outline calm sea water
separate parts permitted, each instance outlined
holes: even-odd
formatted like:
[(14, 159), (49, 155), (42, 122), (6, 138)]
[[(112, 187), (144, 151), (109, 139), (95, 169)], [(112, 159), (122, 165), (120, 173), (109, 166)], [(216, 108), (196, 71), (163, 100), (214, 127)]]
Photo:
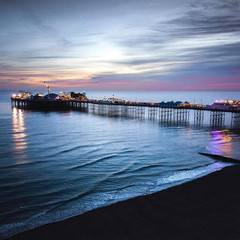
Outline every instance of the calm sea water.
[[(148, 194), (197, 178), (221, 169), (229, 164), (216, 161), (198, 154), (198, 152), (207, 149), (215, 153), (235, 156), (239, 157), (240, 136), (238, 132), (231, 130), (226, 126), (222, 129), (213, 129), (206, 126), (198, 128), (191, 125), (179, 126), (162, 125), (158, 122), (145, 119), (123, 118), (101, 116), (78, 111), (52, 112), (43, 112), (12, 108), (9, 99), (11, 92), (4, 91), (0, 93), (0, 225), (0, 234), (2, 238), (45, 224), (65, 219), (105, 205), (137, 196)], [(129, 100), (146, 101), (162, 101), (177, 100), (194, 102), (211, 103), (216, 99), (239, 99), (239, 92), (90, 92), (86, 94), (91, 98), (110, 97), (113, 93), (117, 97), (123, 97)]]

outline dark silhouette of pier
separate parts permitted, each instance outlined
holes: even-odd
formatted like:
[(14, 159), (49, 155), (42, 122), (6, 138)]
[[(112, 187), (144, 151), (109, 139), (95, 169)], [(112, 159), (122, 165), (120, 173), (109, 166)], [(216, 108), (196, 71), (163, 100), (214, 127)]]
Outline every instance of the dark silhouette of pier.
[(232, 109), (213, 109), (201, 107), (166, 106), (162, 106), (157, 104), (151, 103), (144, 103), (120, 102), (116, 103), (112, 102), (105, 102), (97, 100), (88, 100), (84, 101), (78, 100), (38, 100), (15, 98), (11, 98), (12, 107), (42, 110), (76, 110), (100, 115), (136, 118), (145, 118), (153, 120), (157, 120), (164, 124), (185, 125), (189, 124), (190, 114), (194, 113), (193, 114), (194, 125), (198, 126), (202, 126), (204, 121), (205, 112), (210, 112), (210, 121), (209, 125), (214, 127), (215, 126), (220, 127), (224, 126), (225, 122), (225, 113), (231, 113), (231, 127), (236, 128), (240, 128), (240, 110)]

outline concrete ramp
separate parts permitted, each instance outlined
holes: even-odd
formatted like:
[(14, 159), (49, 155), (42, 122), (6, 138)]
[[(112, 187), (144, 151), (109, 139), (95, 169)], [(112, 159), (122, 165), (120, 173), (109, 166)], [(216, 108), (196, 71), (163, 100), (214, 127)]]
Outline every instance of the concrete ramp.
[(232, 156), (225, 156), (209, 153), (203, 152), (199, 152), (199, 154), (210, 157), (217, 160), (225, 162), (236, 163), (240, 163), (240, 159), (238, 159)]

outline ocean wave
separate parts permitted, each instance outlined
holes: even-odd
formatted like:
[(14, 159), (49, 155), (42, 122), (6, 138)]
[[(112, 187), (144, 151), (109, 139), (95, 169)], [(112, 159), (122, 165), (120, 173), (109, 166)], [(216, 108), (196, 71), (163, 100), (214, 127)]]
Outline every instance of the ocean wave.
[(229, 163), (223, 163), (215, 162), (215, 163), (195, 168), (194, 169), (178, 171), (173, 173), (168, 176), (158, 178), (156, 182), (146, 181), (147, 182), (142, 182), (137, 185), (128, 185), (109, 192), (95, 193), (94, 191), (90, 190), (84, 193), (78, 194), (73, 197), (63, 201), (61, 201), (56, 205), (51, 207), (46, 210), (39, 213), (22, 222), (18, 222), (4, 225), (0, 227), (0, 238), (6, 238), (26, 230), (32, 229), (48, 223), (59, 221), (75, 216), (94, 209), (112, 204), (121, 201), (139, 196), (144, 195), (150, 194), (170, 187), (178, 185), (186, 182), (206, 175), (214, 171), (218, 171), (227, 166), (234, 165)]
[(68, 168), (68, 170), (76, 170), (80, 168), (88, 166), (96, 163), (99, 162), (109, 159), (114, 158), (119, 156), (116, 154), (111, 154), (109, 155), (104, 155), (103, 157), (97, 158), (88, 162), (75, 166)]

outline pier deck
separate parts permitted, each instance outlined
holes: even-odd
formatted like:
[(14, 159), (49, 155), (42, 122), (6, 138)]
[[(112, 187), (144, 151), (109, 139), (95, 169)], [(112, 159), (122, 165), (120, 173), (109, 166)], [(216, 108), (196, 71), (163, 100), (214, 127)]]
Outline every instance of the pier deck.
[(18, 105), (27, 106), (33, 105), (40, 106), (52, 106), (55, 104), (63, 107), (67, 105), (68, 106), (76, 104), (92, 104), (103, 105), (124, 106), (147, 107), (167, 108), (168, 109), (186, 109), (195, 110), (210, 111), (227, 112), (236, 113), (240, 113), (240, 110), (234, 109), (216, 109), (212, 108), (202, 107), (172, 106), (163, 106), (157, 103), (140, 103), (142, 102), (136, 103), (128, 103), (130, 102), (122, 103), (103, 102), (96, 100), (88, 100), (84, 101), (78, 100), (39, 100), (25, 99), (11, 98), (11, 100), (14, 104)]
[(210, 112), (210, 126), (223, 126), (225, 123), (225, 114), (230, 112), (231, 116), (231, 126), (239, 128), (240, 126), (240, 110), (234, 109), (217, 109), (205, 107), (201, 107), (177, 106), (160, 106), (162, 105), (157, 103), (139, 102), (105, 102), (98, 100), (83, 100), (85, 101), (77, 100), (35, 100), (31, 99), (11, 98), (12, 106), (19, 108), (35, 109), (44, 110), (69, 110), (67, 109), (79, 110), (94, 113), (101, 115), (133, 117), (142, 118), (146, 117), (150, 119), (155, 119), (165, 123), (188, 124), (190, 116), (190, 111), (195, 113), (193, 117), (195, 125), (199, 126), (203, 124), (204, 118), (204, 112)]

